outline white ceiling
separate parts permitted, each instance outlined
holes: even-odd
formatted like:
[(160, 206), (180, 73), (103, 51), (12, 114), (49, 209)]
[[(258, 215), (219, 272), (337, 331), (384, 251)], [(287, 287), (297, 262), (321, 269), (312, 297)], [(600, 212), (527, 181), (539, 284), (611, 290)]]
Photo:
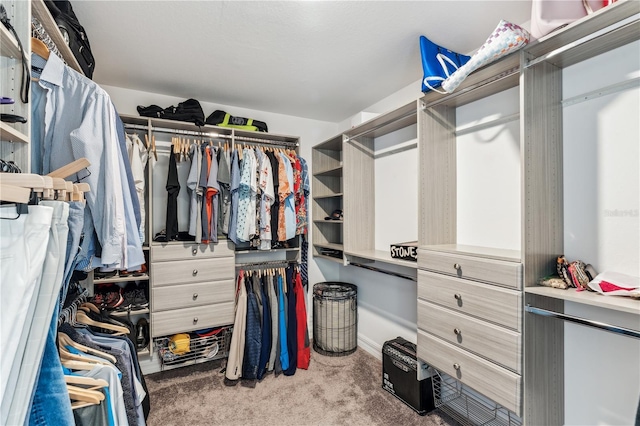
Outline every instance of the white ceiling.
[(521, 25), (530, 19), (531, 0), (491, 1), (338, 1), (90, 1), (74, 0), (72, 4), (80, 21), (87, 31), (96, 61), (94, 80), (101, 84), (266, 111), (335, 122), (345, 119), (420, 78), (422, 73), (418, 36), (425, 35), (435, 42), (462, 53), (470, 53), (482, 44), (502, 18)]

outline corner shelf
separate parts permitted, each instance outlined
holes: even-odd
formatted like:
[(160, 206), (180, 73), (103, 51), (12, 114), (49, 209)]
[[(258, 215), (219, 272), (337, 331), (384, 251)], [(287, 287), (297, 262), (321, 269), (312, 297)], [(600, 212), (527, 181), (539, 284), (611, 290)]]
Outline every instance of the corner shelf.
[(389, 252), (380, 250), (350, 250), (344, 252), (345, 255), (362, 259), (390, 264), (405, 267), (411, 269), (417, 269), (417, 262), (404, 260), (391, 257), (391, 255)]
[(342, 175), (342, 165), (335, 167), (326, 169), (319, 172), (315, 172), (314, 171), (313, 176), (333, 176), (337, 177)]

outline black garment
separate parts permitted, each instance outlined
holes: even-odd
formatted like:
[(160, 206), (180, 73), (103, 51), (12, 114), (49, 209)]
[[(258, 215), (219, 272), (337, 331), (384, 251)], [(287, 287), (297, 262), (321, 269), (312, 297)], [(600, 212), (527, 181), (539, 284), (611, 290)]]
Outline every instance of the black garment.
[(259, 381), (262, 379), (267, 370), (267, 364), (268, 364), (271, 351), (271, 346), (272, 340), (271, 329), (272, 325), (271, 320), (270, 306), (268, 296), (268, 291), (265, 287), (269, 284), (267, 278), (263, 276), (260, 281), (261, 281), (260, 290), (263, 309), (262, 324), (262, 342), (259, 366), (257, 377)]
[(108, 417), (106, 399), (99, 404), (93, 405), (85, 407), (74, 409), (73, 413), (76, 426), (109, 426)]
[(288, 301), (287, 306), (288, 311), (287, 332), (287, 342), (289, 357), (289, 368), (284, 371), (284, 375), (289, 376), (294, 375), (297, 368), (297, 356), (298, 352), (297, 333), (296, 308), (296, 301), (294, 289), (294, 274), (293, 268), (287, 266), (286, 273), (287, 297)]
[(247, 279), (245, 282), (247, 293), (247, 312), (245, 336), (245, 349), (242, 370), (242, 379), (246, 379), (253, 380), (257, 379), (258, 365), (260, 360), (261, 346), (261, 321), (256, 294), (254, 293), (251, 281)]
[(178, 232), (177, 202), (177, 198), (180, 191), (180, 185), (178, 181), (178, 176), (175, 156), (170, 153), (170, 160), (166, 188), (168, 195), (167, 201), (166, 222), (166, 235), (167, 241), (171, 241), (177, 238)]
[(275, 199), (274, 203), (271, 207), (271, 220), (272, 242), (272, 246), (277, 243), (278, 218), (279, 204), (280, 204), (278, 191), (279, 189), (279, 163), (275, 156), (273, 152), (267, 150), (266, 154), (271, 164), (272, 170)]

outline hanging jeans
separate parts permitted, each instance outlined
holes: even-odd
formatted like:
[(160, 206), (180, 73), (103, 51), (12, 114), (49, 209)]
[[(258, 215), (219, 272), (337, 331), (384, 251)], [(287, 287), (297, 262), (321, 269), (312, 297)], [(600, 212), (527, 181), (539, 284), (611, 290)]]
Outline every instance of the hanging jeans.
[(36, 308), (31, 303), (40, 286), (43, 267), (46, 254), (53, 212), (53, 208), (45, 206), (28, 206), (29, 213), (17, 216), (15, 206), (0, 207), (0, 280), (3, 284), (0, 288), (0, 346), (2, 353), (0, 364), (0, 397), (1, 407), (0, 424), (6, 424), (9, 409), (16, 383), (9, 385), (9, 379), (15, 359), (21, 360), (23, 355), (20, 351), (21, 332), (31, 320), (28, 316), (31, 306), (32, 312)]

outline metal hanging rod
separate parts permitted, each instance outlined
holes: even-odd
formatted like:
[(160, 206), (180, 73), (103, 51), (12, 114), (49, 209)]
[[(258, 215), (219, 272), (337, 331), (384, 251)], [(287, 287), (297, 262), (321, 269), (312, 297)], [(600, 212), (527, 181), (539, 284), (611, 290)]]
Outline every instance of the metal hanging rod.
[(540, 308), (534, 307), (528, 304), (527, 304), (524, 311), (534, 314), (549, 317), (558, 318), (567, 321), (591, 327), (600, 329), (618, 334), (636, 338), (640, 338), (640, 332), (638, 331), (608, 324), (597, 321), (577, 317)]
[[(188, 130), (155, 127), (151, 126), (151, 130), (154, 132), (183, 135), (205, 138), (221, 138), (235, 141), (237, 140), (251, 144), (272, 145), (280, 146), (289, 148), (292, 147), (298, 147), (299, 143), (295, 141), (281, 141), (269, 139), (254, 138), (245, 136), (235, 135), (230, 135), (208, 132), (203, 132)], [(125, 122), (124, 127), (127, 129), (148, 131), (150, 126), (134, 124), (126, 124)]]
[(258, 269), (262, 268), (285, 267), (291, 264), (298, 264), (297, 260), (280, 260), (278, 261), (251, 262), (243, 263), (236, 263), (234, 267), (241, 269)]
[(409, 280), (416, 282), (418, 278), (416, 278), (406, 275), (398, 273), (377, 268), (377, 267), (370, 266), (358, 263), (353, 262), (349, 262), (349, 265), (354, 266), (381, 273)]
[(561, 100), (563, 108), (569, 106), (608, 95), (613, 94), (633, 88), (637, 88), (640, 84), (640, 77), (634, 77), (634, 78), (616, 83), (569, 98)]
[(377, 125), (372, 128), (354, 135), (350, 136), (345, 135), (344, 140), (346, 142), (357, 138), (365, 135), (388, 125), (392, 123), (417, 114), (417, 109), (413, 109), (397, 117), (395, 117), (391, 120)]

